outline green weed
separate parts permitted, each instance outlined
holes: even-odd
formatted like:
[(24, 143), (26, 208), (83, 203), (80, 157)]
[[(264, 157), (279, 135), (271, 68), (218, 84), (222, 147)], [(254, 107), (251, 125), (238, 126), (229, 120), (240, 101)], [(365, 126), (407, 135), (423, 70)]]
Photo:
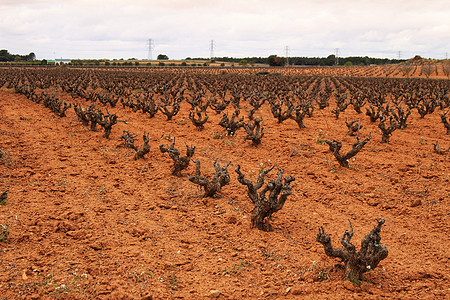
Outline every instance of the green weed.
[(9, 226), (8, 224), (4, 225), (0, 224), (0, 242), (2, 242), (6, 240), (9, 235), (8, 226)]
[(187, 121), (186, 119), (182, 119), (182, 120), (176, 122), (177, 125), (184, 125), (188, 122)]
[(238, 266), (238, 264), (234, 264), (233, 268), (229, 271), (228, 272), (226, 268), (221, 271), (222, 276), (223, 275), (227, 275), (237, 274), (238, 272), (242, 270), (246, 267), (251, 265), (251, 263), (242, 259), (241, 258), (241, 262)]
[(328, 274), (324, 268), (323, 268), (319, 270), (318, 275), (318, 279), (325, 280), (327, 280), (329, 278)]
[(424, 145), (428, 143), (425, 141), (423, 136), (421, 136), (419, 140), (419, 144)]
[(213, 137), (213, 139), (223, 139), (224, 136), (222, 134), (216, 133), (213, 131), (211, 133)]
[(2, 198), (4, 199), (0, 199), (0, 205), (6, 205), (7, 203), (7, 197)]
[(174, 139), (175, 138), (171, 136), (169, 132), (169, 134), (165, 134), (165, 132), (163, 131), (161, 136), (160, 139), (164, 139), (169, 141), (173, 141)]
[(230, 140), (226, 140), (228, 141), (224, 141), (223, 144), (226, 146), (235, 145), (234, 141)]
[(316, 143), (321, 144), (326, 144), (325, 138), (323, 136), (319, 135), (316, 137)]
[(102, 185), (99, 190), (100, 194), (106, 193), (107, 191), (106, 187), (103, 185)]

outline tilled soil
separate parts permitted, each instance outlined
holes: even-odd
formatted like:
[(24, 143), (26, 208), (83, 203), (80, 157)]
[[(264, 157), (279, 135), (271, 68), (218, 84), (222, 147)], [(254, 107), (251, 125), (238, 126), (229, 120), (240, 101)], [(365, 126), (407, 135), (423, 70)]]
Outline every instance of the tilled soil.
[[(183, 103), (179, 114), (170, 122), (159, 112), (153, 119), (118, 106), (110, 110), (119, 116), (119, 123), (113, 127), (110, 139), (104, 138), (101, 130), (94, 132), (80, 123), (71, 108), (64, 119), (54, 115), (46, 108), (4, 87), (0, 91), (0, 192), (8, 190), (7, 204), (0, 206), (0, 225), (8, 224), (9, 237), (0, 244), (0, 290), (2, 299), (83, 298), (126, 299), (151, 299), (216, 297), (224, 299), (261, 298), (307, 298), (348, 299), (352, 298), (445, 299), (450, 293), (450, 238), (449, 215), (450, 183), (449, 153), (440, 155), (433, 152), (433, 145), (438, 139), (442, 149), (450, 148), (450, 136), (446, 135), (438, 111), (421, 119), (415, 109), (408, 120), (408, 128), (394, 132), (389, 144), (382, 144), (379, 129), (363, 114), (358, 115), (349, 107), (336, 121), (329, 108), (315, 111), (313, 117), (304, 119), (307, 128), (301, 129), (290, 119), (278, 125), (266, 103), (260, 110), (266, 134), (257, 148), (244, 139), (244, 130), (240, 129), (235, 136), (226, 136), (223, 128), (217, 125), (222, 117), (211, 111), (204, 130), (199, 131), (188, 118), (189, 104)], [(320, 225), (330, 234), (334, 247), (340, 247), (339, 240), (351, 222), (355, 233), (353, 240), (358, 249), (360, 241), (376, 224), (376, 218), (387, 219), (381, 230), (382, 243), (389, 249), (389, 255), (377, 268), (366, 273), (365, 280), (359, 286), (343, 279), (343, 270), (334, 266), (340, 261), (326, 256), (316, 238)], [(295, 178), (292, 192), (282, 209), (273, 215), (271, 233), (251, 228), (250, 215), (253, 208), (245, 187), (238, 183), (234, 168), (239, 164), (246, 177), (254, 181), (263, 168), (276, 165)], [(202, 174), (212, 177), (216, 157), (221, 165), (230, 163), (231, 182), (215, 198), (202, 198), (203, 190), (188, 180), (186, 175), (194, 173), (194, 163), (178, 177), (171, 175), (172, 159), (159, 151), (159, 144), (170, 144), (175, 139), (175, 146), (184, 154), (185, 144), (196, 146), (194, 158), (202, 162)], [(371, 135), (372, 139), (350, 162), (350, 168), (341, 168), (323, 140), (334, 139), (343, 141), (343, 152), (348, 151), (357, 138), (348, 136), (344, 120), (359, 119), (364, 126), (359, 133), (361, 139)], [(120, 137), (124, 129), (137, 135), (136, 146), (142, 146), (142, 133), (149, 133), (151, 151), (144, 159), (134, 160), (134, 151), (124, 147)], [(60, 92), (61, 99), (87, 107), (89, 103)], [(269, 180), (276, 177), (276, 169), (268, 174)]]

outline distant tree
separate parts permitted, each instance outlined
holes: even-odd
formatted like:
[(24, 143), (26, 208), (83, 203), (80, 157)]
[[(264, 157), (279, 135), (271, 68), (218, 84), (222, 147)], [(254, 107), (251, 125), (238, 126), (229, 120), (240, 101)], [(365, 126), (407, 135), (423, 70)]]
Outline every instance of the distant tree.
[(285, 58), (279, 57), (276, 55), (270, 55), (268, 58), (268, 64), (271, 66), (284, 66), (285, 64)]
[(34, 61), (36, 58), (36, 56), (34, 52), (32, 52), (28, 54), (26, 58), (27, 61)]
[(335, 65), (336, 61), (336, 56), (333, 54), (332, 54), (328, 56), (325, 61), (325, 65), (330, 66), (331, 66)]
[(0, 50), (0, 61), (6, 62), (8, 61), (12, 61), (14, 59), (12, 55), (11, 54), (10, 55), (8, 51), (9, 50), (4, 49)]
[(157, 60), (167, 60), (170, 58), (166, 55), (164, 54), (160, 54), (157, 56)]
[(348, 67), (346, 66), (351, 66), (354, 64), (350, 61), (346, 61), (348, 62), (345, 62), (344, 66)]
[(239, 65), (244, 66), (245, 66), (249, 63), (248, 62), (246, 59), (242, 59), (241, 61), (240, 59)]

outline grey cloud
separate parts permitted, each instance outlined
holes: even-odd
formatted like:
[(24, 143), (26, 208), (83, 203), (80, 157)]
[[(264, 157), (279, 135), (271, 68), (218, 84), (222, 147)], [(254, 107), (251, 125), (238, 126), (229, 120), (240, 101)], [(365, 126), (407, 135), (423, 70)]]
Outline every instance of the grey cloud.
[(397, 51), (402, 51), (407, 55), (414, 55), (414, 51), (419, 51), (428, 57), (442, 57), (449, 48), (450, 16), (450, 5), (447, 0), (425, 1), (355, 1), (332, 1), (328, 0), (310, 1), (287, 0), (217, 1), (198, 0), (194, 1), (175, 0), (157, 1), (87, 1), (21, 0), (15, 1), (3, 0), (0, 5), (0, 43), (1, 47), (17, 53), (35, 52), (39, 58), (51, 57), (57, 53), (60, 57), (101, 58), (134, 57), (143, 58), (147, 56), (146, 42), (149, 37), (154, 40), (156, 53), (166, 51), (170, 58), (180, 58), (209, 55), (209, 40), (214, 39), (216, 43), (216, 55), (227, 56), (264, 56), (272, 54), (282, 55), (284, 46), (290, 46), (291, 55), (306, 56), (323, 56), (332, 53), (336, 47), (341, 48), (342, 55), (367, 55), (371, 53), (382, 53), (395, 56)]

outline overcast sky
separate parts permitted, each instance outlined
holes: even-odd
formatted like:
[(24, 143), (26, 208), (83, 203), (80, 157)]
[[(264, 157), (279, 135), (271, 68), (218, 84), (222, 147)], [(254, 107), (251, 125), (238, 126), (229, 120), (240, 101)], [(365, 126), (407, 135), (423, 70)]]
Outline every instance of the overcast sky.
[(214, 56), (242, 57), (255, 56), (267, 57), (272, 54), (285, 56), (287, 47), (289, 56), (327, 56), (338, 51), (339, 56), (362, 56), (396, 58), (410, 58), (417, 54), (427, 58), (445, 58), (450, 49), (450, 0), (370, 0), (352, 0), (348, 1), (328, 0), (163, 0), (136, 1), (104, 0), (0, 0), (0, 49), (7, 49), (10, 53), (23, 55), (34, 51), (38, 59), (62, 58), (132, 58), (145, 59), (149, 57), (148, 42), (151, 38), (153, 47), (151, 53), (153, 60), (159, 54), (165, 54), (171, 59), (182, 59), (188, 57), (210, 57), (211, 40), (214, 41)]

